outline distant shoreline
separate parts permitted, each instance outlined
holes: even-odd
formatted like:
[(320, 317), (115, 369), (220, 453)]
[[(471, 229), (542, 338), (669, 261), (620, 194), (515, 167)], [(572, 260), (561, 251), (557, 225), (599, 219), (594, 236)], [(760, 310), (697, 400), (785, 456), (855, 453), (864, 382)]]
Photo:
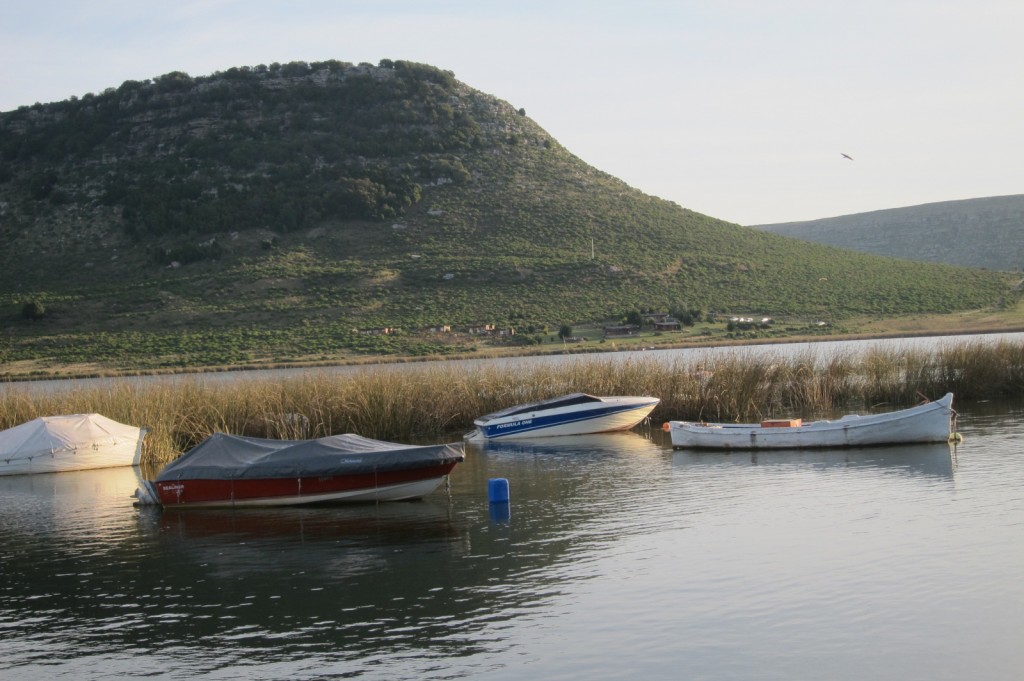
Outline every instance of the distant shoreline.
[(1004, 340), (907, 343), (892, 348), (864, 345), (864, 352), (811, 353), (725, 352), (660, 361), (639, 349), (621, 358), (595, 352), (587, 361), (547, 362), (486, 362), (471, 370), (447, 361), (412, 371), (382, 370), (329, 373), (325, 371), (238, 380), (188, 382), (111, 380), (89, 385), (59, 382), (55, 389), (31, 390), (26, 383), (21, 389), (0, 390), (0, 426), (12, 427), (42, 415), (100, 413), (118, 422), (148, 427), (143, 463), (156, 464), (172, 460), (215, 432), (274, 439), (305, 439), (347, 432), (377, 439), (410, 443), (462, 436), (480, 414), (573, 392), (656, 397), (660, 401), (651, 414), (651, 424), (671, 419), (747, 423), (766, 418), (812, 417), (836, 410), (908, 405), (953, 392), (959, 403), (1019, 397), (1024, 389), (1024, 374), (1020, 370), (1024, 339), (1016, 334)]
[(76, 371), (71, 367), (45, 374), (37, 372), (1, 376), (0, 383), (9, 384), (103, 378), (113, 379), (152, 376), (196, 375), (237, 372), (256, 372), (267, 370), (306, 369), (428, 363), (464, 360), (493, 360), (517, 357), (539, 357), (555, 355), (594, 355), (612, 352), (642, 352), (648, 350), (670, 350), (834, 342), (933, 337), (951, 337), (1008, 333), (1024, 333), (1024, 326), (1010, 325), (1001, 327), (969, 328), (954, 330), (929, 329), (859, 333), (841, 333), (830, 335), (811, 335), (768, 338), (726, 339), (720, 338), (704, 341), (689, 339), (676, 342), (660, 342), (656, 345), (634, 348), (598, 347), (593, 344), (543, 351), (527, 347), (493, 348), (475, 354), (416, 356), (372, 356), (341, 358), (336, 360), (301, 362), (282, 362), (160, 369), (88, 370)]

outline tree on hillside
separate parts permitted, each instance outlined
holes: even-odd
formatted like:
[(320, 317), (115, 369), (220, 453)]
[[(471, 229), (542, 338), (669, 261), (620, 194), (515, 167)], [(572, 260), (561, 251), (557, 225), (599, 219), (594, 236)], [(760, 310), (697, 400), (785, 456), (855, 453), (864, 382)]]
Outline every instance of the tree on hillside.
[(573, 330), (571, 326), (567, 324), (561, 325), (558, 333), (559, 337), (563, 340), (572, 336)]
[(691, 307), (684, 303), (670, 310), (670, 315), (681, 322), (684, 326), (692, 326), (702, 318), (702, 310), (698, 307)]

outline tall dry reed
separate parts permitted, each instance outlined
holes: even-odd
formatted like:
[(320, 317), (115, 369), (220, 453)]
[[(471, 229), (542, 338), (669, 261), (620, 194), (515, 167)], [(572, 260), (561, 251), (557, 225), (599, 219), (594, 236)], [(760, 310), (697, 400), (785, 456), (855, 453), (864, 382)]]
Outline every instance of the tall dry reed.
[(302, 439), (346, 432), (387, 440), (412, 441), (456, 435), (470, 428), (475, 417), (509, 406), (578, 391), (601, 395), (650, 395), (662, 399), (651, 419), (656, 423), (670, 419), (721, 421), (742, 421), (785, 416), (818, 416), (839, 408), (908, 405), (952, 391), (962, 400), (1024, 395), (1024, 342), (942, 344), (933, 350), (870, 349), (861, 353), (820, 355), (812, 350), (784, 356), (766, 349), (667, 361), (643, 354), (624, 360), (593, 358), (538, 362), (531, 365), (495, 362), (469, 369), (457, 364), (367, 368), (348, 374), (305, 374), (283, 379), (241, 378), (231, 382), (206, 382), (200, 379), (113, 382), (102, 387), (46, 393), (8, 386), (0, 394), (0, 428), (8, 428), (42, 415), (97, 412), (119, 421), (152, 429), (145, 443), (145, 461), (152, 463), (168, 462), (215, 431), (282, 439)]

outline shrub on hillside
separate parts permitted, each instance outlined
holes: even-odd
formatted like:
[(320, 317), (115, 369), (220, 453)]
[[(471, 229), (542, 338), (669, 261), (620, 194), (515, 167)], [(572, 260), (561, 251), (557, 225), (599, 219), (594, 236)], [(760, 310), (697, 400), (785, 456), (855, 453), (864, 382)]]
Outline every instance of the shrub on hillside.
[(45, 316), (46, 312), (46, 308), (42, 302), (38, 300), (32, 300), (24, 303), (22, 307), (22, 316), (27, 319), (39, 319)]

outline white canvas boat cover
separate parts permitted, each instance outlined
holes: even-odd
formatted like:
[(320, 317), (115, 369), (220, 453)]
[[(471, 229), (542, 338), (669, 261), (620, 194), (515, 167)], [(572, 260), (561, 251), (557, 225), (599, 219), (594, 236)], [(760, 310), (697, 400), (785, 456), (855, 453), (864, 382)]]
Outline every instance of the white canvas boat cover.
[(283, 440), (255, 438), (216, 433), (168, 465), (155, 478), (155, 482), (202, 479), (218, 480), (241, 479), (302, 478), (313, 476), (332, 476), (414, 469), (463, 461), (462, 443), (423, 446), (407, 445), (371, 439), (353, 434), (336, 435), (312, 440)]
[[(137, 464), (141, 451), (140, 442), (146, 431), (140, 428), (124, 424), (95, 413), (41, 417), (0, 432), (0, 468), (7, 467), (13, 472), (39, 472), (35, 470), (20, 470), (17, 464), (27, 464), (41, 457), (59, 460), (73, 454), (88, 454), (89, 465), (80, 467), (97, 467)], [(67, 469), (62, 466), (49, 468), (55, 470)]]

